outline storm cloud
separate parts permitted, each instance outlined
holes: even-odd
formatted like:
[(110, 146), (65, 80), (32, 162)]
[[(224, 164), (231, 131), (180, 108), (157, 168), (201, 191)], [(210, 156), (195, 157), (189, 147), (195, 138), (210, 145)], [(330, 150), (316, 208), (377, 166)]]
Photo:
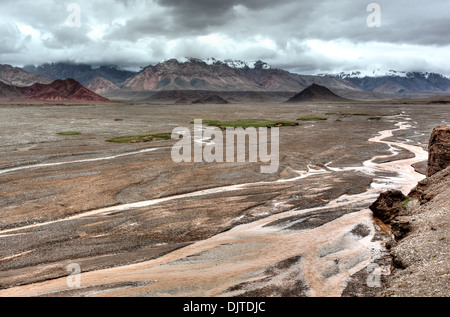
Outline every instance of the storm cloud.
[[(2, 0), (0, 14), (0, 63), (20, 66), (50, 62), (69, 61), (98, 65), (109, 64), (138, 68), (170, 58), (194, 57), (203, 58), (214, 57), (218, 59), (264, 60), (273, 66), (304, 74), (327, 73), (356, 70), (389, 69), (409, 71), (430, 71), (450, 75), (450, 21), (449, 17), (450, 3), (444, 0), (436, 0), (431, 3), (420, 0), (399, 0), (395, 1), (367, 0), (326, 0), (306, 1), (284, 0), (279, 1), (261, 0), (117, 0), (113, 1), (95, 0), (61, 1), (51, 0)], [(367, 8), (370, 3), (378, 3), (381, 9), (381, 27), (369, 27), (366, 22), (369, 15)], [(66, 22), (75, 11), (68, 11), (72, 2), (80, 9), (80, 25), (74, 26)]]

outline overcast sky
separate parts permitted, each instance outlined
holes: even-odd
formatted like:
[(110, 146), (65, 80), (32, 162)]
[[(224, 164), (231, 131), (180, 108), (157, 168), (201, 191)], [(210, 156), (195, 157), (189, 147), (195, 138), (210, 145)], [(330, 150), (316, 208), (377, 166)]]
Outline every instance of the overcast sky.
[[(135, 0), (79, 0), (75, 1), (47, 0), (2, 0), (0, 4), (0, 63), (20, 66), (50, 62), (68, 61), (98, 65), (105, 64), (115, 64), (128, 67), (146, 66), (166, 59), (187, 57), (252, 60), (262, 60), (276, 67), (304, 74), (333, 73), (344, 71), (379, 69), (413, 71), (431, 71), (450, 76), (450, 0), (340, 0), (320, 0), (308, 1), (286, 0)], [(369, 27), (366, 20), (372, 12), (366, 11), (369, 3), (379, 3), (381, 10), (381, 27)], [(77, 25), (77, 7), (80, 9), (80, 26)], [(77, 6), (69, 6), (73, 1)]]

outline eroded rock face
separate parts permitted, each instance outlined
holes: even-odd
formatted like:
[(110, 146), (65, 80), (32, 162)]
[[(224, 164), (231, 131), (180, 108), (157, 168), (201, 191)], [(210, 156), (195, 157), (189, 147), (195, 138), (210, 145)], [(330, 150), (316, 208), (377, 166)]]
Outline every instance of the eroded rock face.
[[(420, 296), (449, 296), (448, 279), (442, 278), (449, 275), (450, 269), (448, 258), (448, 248), (450, 221), (449, 213), (450, 183), (450, 126), (435, 128), (430, 139), (428, 168), (427, 173), (428, 177), (419, 182), (417, 186), (408, 194), (408, 198), (419, 201), (407, 205), (407, 209), (411, 209), (405, 214), (391, 219), (388, 224), (395, 239), (394, 243), (388, 242), (394, 270), (393, 274), (389, 276), (386, 289), (381, 292), (380, 296), (399, 296), (403, 297)], [(396, 206), (390, 210), (383, 211), (388, 216), (396, 213)], [(389, 204), (387, 197), (380, 205), (383, 207)]]
[(398, 241), (404, 238), (409, 232), (411, 228), (409, 220), (402, 219), (401, 215), (405, 214), (406, 209), (405, 207), (405, 203), (409, 199), (401, 191), (397, 190), (391, 190), (381, 193), (377, 200), (369, 207), (372, 211), (374, 216), (380, 219), (381, 221), (389, 226), (394, 239)]
[(419, 200), (420, 204), (426, 203), (442, 192), (447, 188), (450, 187), (450, 164), (447, 168), (434, 174), (430, 177), (426, 178), (419, 182), (417, 186), (408, 194), (408, 197), (414, 198)]
[(408, 220), (400, 219), (394, 219), (391, 223), (391, 229), (392, 233), (394, 236), (396, 241), (398, 241), (402, 239), (409, 233), (411, 229), (411, 225), (409, 221)]
[(429, 157), (428, 162), (427, 177), (430, 177), (438, 172), (447, 168), (450, 164), (450, 126), (438, 126), (432, 132), (429, 144)]
[(381, 193), (377, 200), (369, 207), (372, 212), (374, 216), (378, 218), (385, 223), (388, 224), (404, 210), (403, 203), (407, 198), (401, 191), (397, 190), (392, 190)]

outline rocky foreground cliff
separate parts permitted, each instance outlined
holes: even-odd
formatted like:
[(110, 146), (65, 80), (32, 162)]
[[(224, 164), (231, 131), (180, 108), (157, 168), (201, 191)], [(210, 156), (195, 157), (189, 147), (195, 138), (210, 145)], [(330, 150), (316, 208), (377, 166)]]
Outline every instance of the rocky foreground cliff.
[(371, 207), (375, 217), (379, 219), (390, 228), (392, 239), (387, 242), (387, 247), (390, 251), (393, 261), (393, 270), (388, 279), (386, 287), (377, 295), (382, 296), (420, 296), (445, 297), (450, 296), (450, 141), (450, 126), (441, 126), (434, 129), (430, 138), (427, 177), (423, 180), (405, 197), (400, 191), (391, 191), (383, 193)]

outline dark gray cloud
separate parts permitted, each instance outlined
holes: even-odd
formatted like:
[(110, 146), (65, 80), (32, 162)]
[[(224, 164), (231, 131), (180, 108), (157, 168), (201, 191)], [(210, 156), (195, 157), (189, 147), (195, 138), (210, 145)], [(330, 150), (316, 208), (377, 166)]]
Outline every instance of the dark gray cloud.
[[(19, 66), (32, 63), (37, 64), (52, 61), (71, 61), (98, 64), (113, 63), (125, 66), (143, 66), (173, 57), (193, 56), (201, 58), (210, 57), (249, 60), (262, 59), (277, 67), (305, 73), (332, 72), (360, 69), (430, 70), (450, 75), (450, 65), (447, 60), (450, 52), (450, 20), (448, 16), (450, 4), (447, 0), (435, 0), (431, 3), (421, 0), (343, 0), (339, 1), (329, 0), (303, 1), (293, 0), (220, 0), (75, 0), (67, 1), (45, 0), (3, 0), (0, 16), (0, 63), (8, 63)], [(371, 1), (381, 5), (381, 28), (369, 28), (365, 22), (370, 13), (365, 10)], [(78, 4), (81, 10), (81, 26), (75, 28), (67, 25), (66, 20), (71, 13), (67, 11), (67, 5), (71, 2)]]

